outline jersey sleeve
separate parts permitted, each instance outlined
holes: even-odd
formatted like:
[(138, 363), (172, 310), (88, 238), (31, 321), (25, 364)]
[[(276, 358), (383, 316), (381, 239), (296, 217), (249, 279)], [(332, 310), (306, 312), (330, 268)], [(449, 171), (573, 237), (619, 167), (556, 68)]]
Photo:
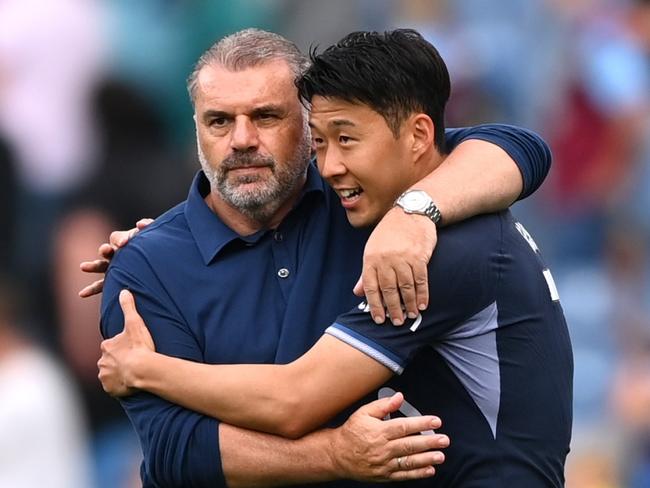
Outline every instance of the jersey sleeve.
[(515, 126), (500, 124), (484, 124), (473, 127), (453, 129), (446, 129), (446, 141), (447, 149), (451, 150), (465, 140), (476, 139), (487, 141), (501, 147), (516, 163), (522, 175), (523, 181), (523, 188), (519, 199), (524, 199), (536, 191), (545, 179), (550, 169), (552, 157), (548, 144), (537, 134), (529, 130)]
[[(226, 487), (220, 459), (218, 428), (218, 421), (166, 401), (152, 394), (144, 392), (119, 399), (136, 431), (142, 447), (144, 458), (141, 470), (146, 486), (193, 487)], [(101, 332), (104, 337), (111, 337), (123, 330), (123, 315), (117, 298), (121, 289), (130, 289), (134, 294), (137, 308), (152, 334), (157, 350), (165, 354), (198, 361), (202, 361), (202, 351), (197, 342), (143, 254), (138, 248), (137, 243), (132, 242), (116, 255), (105, 279), (101, 315)]]
[(495, 307), (490, 306), (495, 303), (498, 283), (499, 249), (501, 223), (497, 213), (486, 216), (480, 216), (440, 230), (438, 244), (428, 268), (430, 297), (429, 307), (415, 319), (407, 319), (403, 326), (379, 325), (374, 323), (365, 302), (337, 318), (326, 332), (378, 361), (395, 373), (400, 374), (411, 359), (422, 348), (446, 341), (484, 334), (496, 328)]

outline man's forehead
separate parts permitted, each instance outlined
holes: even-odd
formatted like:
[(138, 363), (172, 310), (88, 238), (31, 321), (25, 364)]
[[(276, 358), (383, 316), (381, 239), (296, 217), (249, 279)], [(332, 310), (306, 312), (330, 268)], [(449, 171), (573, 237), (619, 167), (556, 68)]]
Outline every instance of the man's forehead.
[(230, 69), (219, 64), (209, 64), (203, 67), (197, 76), (196, 101), (205, 103), (209, 105), (220, 104), (233, 105), (253, 105), (298, 103), (297, 90), (294, 83), (294, 76), (287, 62), (283, 60), (273, 60), (264, 63), (240, 69)]
[(382, 117), (371, 108), (363, 103), (350, 101), (337, 97), (332, 97), (314, 96), (311, 101), (310, 126), (314, 127), (323, 126), (323, 127), (336, 128), (344, 126), (358, 126), (370, 116), (376, 115)]
[(220, 85), (228, 84), (233, 81), (247, 85), (270, 85), (269, 81), (277, 83), (294, 85), (294, 75), (289, 65), (285, 60), (279, 59), (273, 59), (248, 66), (231, 67), (215, 62), (209, 63), (202, 67), (197, 76), (197, 83), (201, 89), (218, 89)]

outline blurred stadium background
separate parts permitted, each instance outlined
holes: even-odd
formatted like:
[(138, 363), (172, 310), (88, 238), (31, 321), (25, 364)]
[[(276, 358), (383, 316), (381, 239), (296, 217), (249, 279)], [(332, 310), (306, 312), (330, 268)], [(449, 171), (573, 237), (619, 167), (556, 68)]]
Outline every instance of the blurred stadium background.
[(454, 93), (448, 111), (449, 127), (499, 121), (535, 129), (551, 144), (555, 161), (543, 189), (514, 209), (543, 250), (556, 279), (572, 335), (575, 357), (575, 406), (574, 441), (567, 468), (568, 488), (650, 487), (650, 45), (650, 2), (646, 0), (134, 0), (0, 0), (0, 301), (0, 488), (20, 488), (33, 486), (111, 488), (138, 486), (139, 446), (117, 402), (105, 395), (96, 379), (99, 340), (97, 299), (80, 300), (76, 292), (90, 279), (78, 270), (78, 262), (92, 257), (112, 229), (132, 227), (137, 218), (155, 215), (183, 198), (197, 166), (191, 109), (185, 90), (185, 79), (198, 55), (218, 37), (251, 25), (282, 33), (306, 50), (315, 43), (325, 46), (353, 30), (416, 27), (439, 48), (450, 68)]

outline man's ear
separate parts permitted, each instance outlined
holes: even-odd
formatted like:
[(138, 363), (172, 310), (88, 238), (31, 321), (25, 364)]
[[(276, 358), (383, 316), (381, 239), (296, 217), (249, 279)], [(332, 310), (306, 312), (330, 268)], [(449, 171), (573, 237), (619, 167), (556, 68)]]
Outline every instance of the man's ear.
[(419, 113), (413, 115), (410, 122), (412, 134), (412, 145), (411, 149), (416, 157), (416, 159), (429, 150), (434, 145), (435, 139), (435, 127), (431, 118), (427, 114)]

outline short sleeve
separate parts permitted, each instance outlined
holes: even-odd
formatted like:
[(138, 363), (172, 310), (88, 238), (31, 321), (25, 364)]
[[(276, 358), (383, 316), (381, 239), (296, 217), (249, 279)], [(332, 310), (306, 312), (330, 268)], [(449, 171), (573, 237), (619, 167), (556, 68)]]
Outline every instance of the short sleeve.
[(502, 124), (485, 124), (474, 127), (453, 129), (446, 129), (446, 143), (448, 151), (455, 147), (465, 140), (476, 139), (492, 143), (504, 150), (516, 163), (521, 173), (523, 181), (523, 188), (519, 199), (524, 199), (536, 191), (545, 179), (550, 169), (552, 157), (548, 144), (537, 134), (529, 130), (514, 126)]

